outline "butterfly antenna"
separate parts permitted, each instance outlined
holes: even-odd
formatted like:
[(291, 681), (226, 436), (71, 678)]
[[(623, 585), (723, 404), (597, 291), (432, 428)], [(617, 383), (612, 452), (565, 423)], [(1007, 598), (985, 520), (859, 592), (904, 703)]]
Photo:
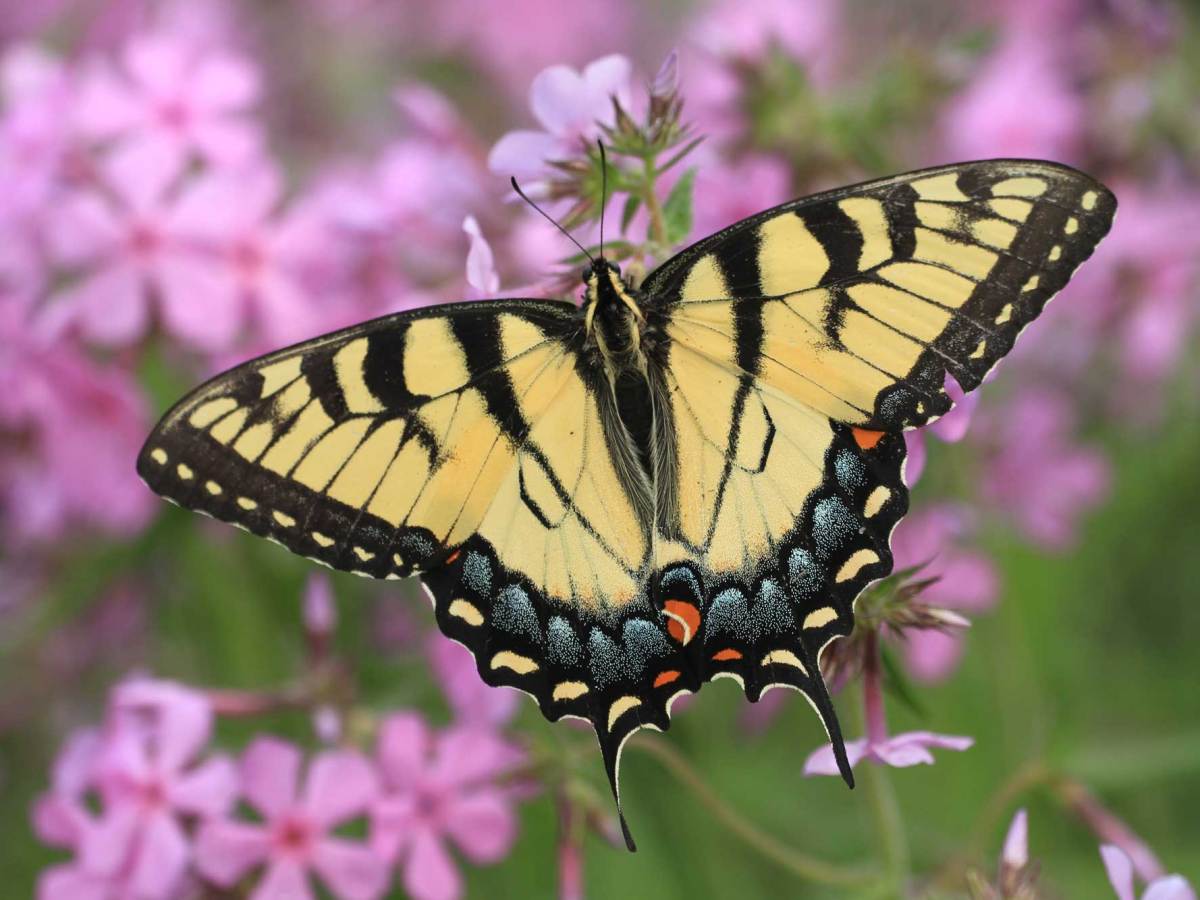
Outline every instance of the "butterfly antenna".
[(559, 223), (537, 205), (533, 200), (528, 197), (520, 187), (515, 177), (514, 175), (510, 179), (513, 188), (517, 195), (559, 230), (565, 236), (578, 247), (593, 265), (595, 260), (582, 244)]
[(602, 188), (600, 212), (599, 245), (599, 253), (602, 259), (604, 256), (604, 218), (607, 200), (607, 167), (606, 152), (602, 140), (598, 138), (597, 141), (601, 163), (602, 177)]

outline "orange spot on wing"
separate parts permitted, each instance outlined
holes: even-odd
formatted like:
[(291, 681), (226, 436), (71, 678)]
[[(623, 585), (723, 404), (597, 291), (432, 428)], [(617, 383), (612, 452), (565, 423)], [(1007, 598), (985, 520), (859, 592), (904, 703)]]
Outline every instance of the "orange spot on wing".
[(675, 681), (680, 677), (681, 673), (676, 670), (667, 670), (660, 673), (655, 679), (653, 685), (656, 688), (669, 684)]
[(456, 549), (447, 557), (445, 561), (445, 565), (449, 565), (454, 563), (461, 555), (461, 549)]
[(671, 637), (677, 641), (686, 645), (696, 634), (700, 626), (701, 619), (699, 610), (695, 605), (689, 602), (680, 600), (666, 600), (664, 604), (664, 612), (668, 618), (667, 628)]
[(715, 653), (712, 658), (716, 661), (728, 661), (742, 659), (744, 655), (739, 651), (732, 648), (728, 648)]
[(862, 429), (855, 426), (852, 430), (854, 440), (862, 450), (869, 450), (874, 448), (884, 436), (885, 432)]

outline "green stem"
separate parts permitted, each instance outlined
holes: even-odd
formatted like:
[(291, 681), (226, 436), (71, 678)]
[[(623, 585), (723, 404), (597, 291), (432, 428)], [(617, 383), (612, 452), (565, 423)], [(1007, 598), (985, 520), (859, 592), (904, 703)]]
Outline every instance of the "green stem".
[(703, 780), (673, 746), (650, 735), (639, 735), (629, 745), (655, 758), (711, 812), (716, 820), (756, 851), (804, 879), (822, 884), (842, 886), (861, 886), (873, 883), (877, 876), (869, 870), (838, 866), (804, 854), (780, 842), (773, 836), (761, 830), (738, 812), (726, 804)]
[(653, 157), (647, 156), (644, 160), (644, 175), (642, 187), (642, 198), (650, 218), (649, 235), (651, 243), (660, 250), (666, 247), (667, 237), (664, 214), (656, 192), (656, 180), (657, 174)]
[[(898, 800), (886, 767), (879, 765), (867, 765), (862, 768), (862, 778), (874, 821), (881, 852), (889, 878), (898, 893), (910, 876), (910, 852)], [(882, 705), (881, 660), (877, 631), (869, 631), (865, 639), (863, 675), (863, 706), (864, 732), (870, 741), (886, 740), (886, 727)]]

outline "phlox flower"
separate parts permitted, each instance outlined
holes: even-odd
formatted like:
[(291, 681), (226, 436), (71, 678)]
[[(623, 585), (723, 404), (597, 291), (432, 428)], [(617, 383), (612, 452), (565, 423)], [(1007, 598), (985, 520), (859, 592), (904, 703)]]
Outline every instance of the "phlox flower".
[(779, 50), (803, 64), (817, 83), (826, 83), (830, 80), (839, 50), (843, 46), (841, 4), (836, 0), (812, 0), (803, 3), (781, 0), (722, 0), (702, 15), (691, 29), (691, 37), (699, 45), (719, 58), (740, 63), (763, 61), (770, 50)]
[(83, 74), (76, 111), (76, 123), (83, 135), (100, 140), (117, 142), (120, 151), (141, 158), (147, 155), (165, 155), (176, 168), (195, 155), (222, 165), (243, 165), (257, 154), (261, 141), (258, 126), (248, 115), (260, 93), (259, 73), (247, 60), (228, 51), (165, 32), (136, 34), (122, 49), (117, 67), (98, 62)]
[(511, 720), (521, 699), (515, 691), (498, 690), (485, 684), (479, 675), (474, 656), (465, 647), (435, 632), (427, 642), (426, 651), (432, 670), (445, 695), (457, 722), (462, 724), (492, 727), (504, 725)]
[[(866, 652), (862, 676), (866, 725), (866, 737), (846, 742), (845, 749), (848, 762), (852, 768), (863, 760), (894, 767), (909, 767), (920, 764), (933, 764), (934, 758), (930, 751), (937, 748), (962, 751), (970, 748), (975, 741), (970, 737), (945, 735), (926, 731), (918, 731), (889, 735), (884, 712), (878, 645), (872, 640)], [(840, 774), (832, 744), (826, 744), (809, 755), (804, 764), (803, 771), (806, 776)]]
[[(133, 681), (119, 687), (113, 697), (110, 722), (102, 732), (83, 733), (69, 740), (55, 768), (52, 790), (37, 801), (34, 812), (35, 829), (45, 842), (75, 850), (75, 861), (48, 869), (40, 880), (39, 896), (48, 900), (75, 898), (163, 900), (174, 895), (184, 880), (191, 855), (190, 841), (182, 820), (222, 815), (232, 805), (236, 792), (236, 778), (231, 761), (219, 755), (193, 765), (198, 753), (211, 737), (211, 711), (204, 696), (170, 682)], [(102, 799), (100, 813), (91, 813), (85, 797), (93, 791)]]
[(140, 487), (128, 461), (134, 458), (148, 428), (148, 407), (134, 378), (121, 368), (97, 365), (71, 343), (52, 339), (37, 327), (31, 303), (12, 295), (0, 297), (0, 511), (0, 523), (11, 546), (55, 539), (68, 529), (82, 527), (129, 533), (142, 528), (153, 513), (153, 502)]
[(238, 323), (237, 310), (214, 277), (207, 257), (182, 236), (172, 161), (160, 151), (138, 159), (129, 156), (113, 158), (103, 166), (103, 183), (68, 195), (45, 226), (55, 257), (79, 274), (51, 300), (51, 315), (59, 322), (76, 327), (86, 338), (103, 344), (126, 345), (143, 337), (151, 325), (151, 300), (156, 301), (164, 330), (193, 347), (210, 351), (222, 348), (232, 340)]
[(693, 216), (693, 234), (695, 238), (704, 237), (736, 222), (791, 199), (791, 173), (788, 165), (779, 157), (764, 155), (747, 155), (731, 161), (704, 158), (703, 145), (696, 156), (697, 169), (695, 194), (697, 198)]
[[(1134, 866), (1129, 856), (1121, 849), (1114, 845), (1105, 845), (1100, 848), (1100, 854), (1105, 866), (1108, 877), (1118, 900), (1137, 900), (1134, 882)], [(1141, 900), (1196, 900), (1196, 894), (1192, 887), (1183, 876), (1175, 874), (1161, 876), (1150, 880), (1141, 896)]]
[(1060, 60), (1059, 45), (1050, 37), (1052, 30), (1019, 29), (1006, 36), (983, 62), (968, 85), (950, 101), (943, 113), (939, 146), (951, 159), (979, 159), (1013, 157), (1071, 160), (1076, 157), (1083, 134), (1086, 115), (1083, 99)]
[(462, 894), (462, 882), (445, 842), (452, 841), (470, 861), (479, 864), (494, 862), (506, 856), (515, 838), (517, 823), (511, 794), (495, 782), (520, 764), (522, 752), (485, 727), (456, 727), (434, 734), (418, 714), (400, 712), (387, 720), (379, 733), (378, 760), (384, 783), (384, 792), (372, 811), (372, 845), (386, 858), (396, 860), (403, 869), (403, 888), (417, 900), (454, 900)]
[[(933, 607), (973, 613), (985, 612), (995, 604), (998, 588), (998, 576), (995, 566), (987, 556), (968, 545), (973, 523), (969, 509), (949, 503), (918, 509), (900, 522), (892, 537), (892, 549), (896, 570), (920, 566), (917, 577), (938, 579), (921, 591), (921, 602)], [(963, 653), (962, 636), (959, 630), (907, 629), (902, 637), (907, 667), (917, 679), (930, 682), (944, 679), (955, 669)]]
[(1006, 513), (1029, 538), (1050, 550), (1062, 550), (1073, 543), (1080, 516), (1100, 502), (1109, 491), (1110, 464), (1100, 452), (1077, 443), (1073, 433), (1074, 411), (1065, 397), (1052, 390), (1026, 388), (1005, 406), (1002, 415), (980, 422), (979, 437), (989, 451), (979, 487), (986, 502)]
[(67, 117), (72, 106), (73, 90), (60, 61), (34, 45), (17, 45), (8, 50), (0, 61), (0, 98), (4, 101), (0, 119), (0, 221), (9, 222), (16, 220), (26, 223), (42, 215), (55, 190), (63, 162), (71, 145)]
[(594, 61), (579, 72), (562, 64), (543, 69), (533, 80), (529, 92), (529, 104), (543, 131), (520, 130), (508, 132), (494, 145), (488, 157), (488, 168), (499, 174), (531, 179), (531, 184), (525, 185), (527, 191), (538, 190), (537, 181), (547, 176), (547, 161), (564, 160), (576, 156), (600, 135), (600, 125), (612, 125), (615, 119), (611, 97), (616, 96), (627, 106), (632, 68), (629, 60), (619, 55), (610, 55)]
[(463, 230), (469, 240), (469, 248), (466, 261), (466, 279), (468, 284), (483, 297), (494, 296), (500, 288), (500, 279), (495, 267), (494, 255), (490, 245), (483, 235), (478, 222), (473, 216), (467, 216), (463, 222)]
[[(182, 879), (192, 853), (189, 840), (179, 817), (213, 817), (226, 813), (236, 797), (236, 774), (231, 760), (219, 754), (193, 766), (193, 762), (211, 738), (212, 712), (205, 698), (192, 690), (167, 682), (135, 681), (119, 687), (114, 696), (114, 713), (118, 719), (99, 756), (95, 781), (105, 804), (106, 814), (82, 847), (82, 857), (90, 870), (116, 875), (124, 870), (133, 893), (150, 898), (167, 897)], [(146, 718), (142, 722), (119, 721), (127, 717)]]
[[(636, 6), (622, 0), (575, 0), (565, 17), (557, 0), (512, 0), (503, 4), (479, 3), (442, 3), (421, 7), (426, 37), (447, 48), (461, 48), (470, 54), (472, 61), (488, 72), (499, 76), (501, 85), (518, 92), (547, 61), (580, 62), (598, 49), (628, 45), (629, 27), (635, 18)], [(404, 27), (411, 28), (411, 18)]]
[(254, 741), (241, 758), (242, 797), (261, 817), (261, 823), (228, 818), (216, 819), (204, 823), (197, 834), (195, 852), (197, 870), (205, 878), (222, 887), (231, 887), (257, 866), (264, 865), (264, 874), (249, 896), (253, 900), (303, 900), (317, 897), (308, 879), (315, 875), (338, 900), (372, 900), (385, 894), (390, 876), (386, 862), (363, 843), (332, 834), (335, 828), (363, 814), (378, 794), (377, 776), (366, 758), (352, 751), (329, 751), (316, 755), (309, 764), (303, 787), (300, 782), (302, 755), (297, 746), (265, 736)]
[(301, 340), (316, 333), (318, 316), (301, 276), (310, 256), (323, 254), (323, 224), (302, 208), (292, 213), (282, 212), (282, 183), (277, 169), (265, 163), (234, 173), (212, 173), (189, 184), (172, 210), (172, 225), (179, 239), (206, 259), (207, 286), (210, 291), (208, 307), (221, 321), (209, 323), (214, 334), (233, 335), (250, 323), (256, 334), (277, 345)]

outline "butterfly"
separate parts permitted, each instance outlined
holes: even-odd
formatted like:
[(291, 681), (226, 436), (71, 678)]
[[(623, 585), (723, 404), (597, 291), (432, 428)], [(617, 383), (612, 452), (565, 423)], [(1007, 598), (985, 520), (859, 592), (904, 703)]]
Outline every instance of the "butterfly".
[(904, 430), (923, 426), (951, 409), (945, 379), (973, 391), (1107, 233), (1117, 204), (1111, 191), (1081, 172), (1049, 161), (991, 160), (932, 168), (818, 194), (764, 211), (691, 245), (634, 285), (602, 254), (585, 270), (583, 304), (547, 299), (497, 299), (422, 308), (380, 318), (261, 357), (215, 377), (176, 404), (155, 428), (138, 458), (138, 472), (153, 490), (183, 506), (232, 523), (328, 566), (377, 579), (420, 578), (442, 632), (471, 649), (483, 680), (531, 694), (548, 720), (577, 717), (594, 726), (618, 812), (620, 748), (640, 728), (668, 729), (672, 701), (721, 676), (734, 679), (752, 702), (774, 687), (797, 689), (811, 701), (825, 726), (846, 782), (854, 786), (834, 708), (819, 669), (823, 648), (853, 630), (853, 601), (867, 584), (891, 572), (890, 532), (907, 510)]

